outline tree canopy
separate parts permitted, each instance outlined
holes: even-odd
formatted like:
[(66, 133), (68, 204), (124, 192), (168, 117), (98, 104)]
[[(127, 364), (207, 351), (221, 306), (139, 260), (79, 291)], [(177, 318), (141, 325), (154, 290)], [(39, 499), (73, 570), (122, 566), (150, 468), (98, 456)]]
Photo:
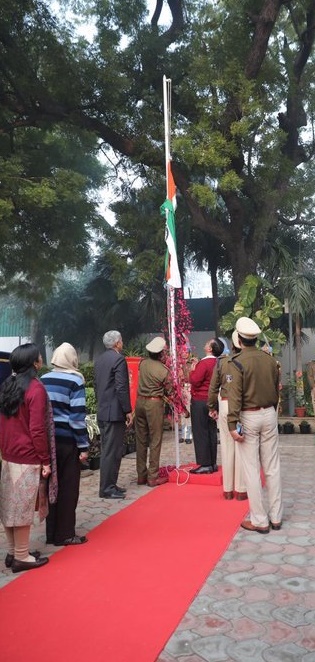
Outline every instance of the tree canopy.
[(145, 0), (87, 0), (67, 2), (68, 8), (90, 17), (96, 27), (92, 43), (77, 36), (71, 23), (53, 14), (53, 3), (37, 0), (0, 0), (0, 133), (8, 140), (22, 128), (48, 128), (59, 124), (76, 130), (93, 132), (105, 149), (113, 150), (117, 157), (145, 177), (148, 171), (164, 172), (164, 136), (162, 94), (162, 78), (164, 74), (172, 79), (173, 173), (179, 191), (191, 215), (192, 224), (224, 246), (237, 290), (247, 273), (254, 273), (260, 261), (269, 232), (275, 227), (297, 225), (312, 228), (315, 222), (312, 214), (314, 145), (313, 137), (315, 0), (202, 0), (198, 2), (169, 0), (172, 19), (170, 27), (160, 26), (160, 0), (150, 24)]

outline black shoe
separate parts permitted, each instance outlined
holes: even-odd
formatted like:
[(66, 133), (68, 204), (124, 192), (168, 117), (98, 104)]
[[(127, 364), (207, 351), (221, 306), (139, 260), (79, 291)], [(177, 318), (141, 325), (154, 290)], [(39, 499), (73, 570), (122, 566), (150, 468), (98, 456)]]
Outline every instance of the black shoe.
[(117, 491), (121, 493), (124, 494), (127, 492), (127, 489), (120, 487), (117, 485), (115, 485), (116, 492)]
[(23, 571), (34, 569), (42, 566), (47, 564), (50, 560), (46, 557), (41, 557), (32, 562), (28, 562), (15, 559), (16, 558), (13, 559), (11, 569), (13, 573), (17, 573)]
[(282, 526), (282, 522), (275, 523), (271, 522), (270, 521), (270, 525), (273, 530), (280, 530)]
[(179, 438), (179, 443), (184, 443), (185, 439), (184, 441), (184, 438), (180, 437), (182, 438)]
[(189, 473), (194, 474), (206, 474), (214, 472), (211, 466), (200, 466), (194, 469), (191, 469)]
[(188, 438), (190, 439), (186, 439), (185, 442), (187, 444), (192, 444), (192, 439)]
[(112, 499), (124, 499), (126, 495), (123, 493), (114, 488), (108, 492), (101, 495), (101, 498)]
[(74, 536), (66, 539), (61, 542), (57, 543), (55, 543), (55, 546), (61, 546), (78, 545), (86, 543), (89, 540), (84, 536), (80, 536), (76, 535)]
[[(14, 559), (14, 555), (10, 554), (7, 554), (5, 558), (5, 566), (8, 568), (12, 567), (12, 564)], [(36, 560), (40, 558), (41, 553), (37, 550), (33, 552), (29, 552), (30, 556), (33, 556)]]

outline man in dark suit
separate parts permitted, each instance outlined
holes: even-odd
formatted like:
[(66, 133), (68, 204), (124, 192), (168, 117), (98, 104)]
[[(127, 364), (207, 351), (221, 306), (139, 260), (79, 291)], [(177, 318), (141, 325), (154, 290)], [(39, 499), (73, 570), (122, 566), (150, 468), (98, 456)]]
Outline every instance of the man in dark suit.
[(132, 418), (130, 398), (128, 369), (125, 357), (121, 354), (123, 346), (121, 334), (117, 331), (113, 330), (105, 333), (103, 340), (105, 351), (95, 362), (94, 368), (95, 372), (95, 389), (97, 400), (97, 415), (101, 436), (100, 487), (99, 497), (104, 498), (120, 499), (125, 498), (126, 490), (117, 486), (117, 482), (123, 450), (124, 434), (127, 426), (131, 425)]

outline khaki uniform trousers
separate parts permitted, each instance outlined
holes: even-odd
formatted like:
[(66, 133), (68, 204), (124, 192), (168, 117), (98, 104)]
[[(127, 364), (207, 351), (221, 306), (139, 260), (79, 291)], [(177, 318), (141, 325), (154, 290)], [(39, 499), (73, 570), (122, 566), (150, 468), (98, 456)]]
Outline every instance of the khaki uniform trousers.
[[(250, 508), (250, 517), (252, 525), (260, 527), (267, 527), (270, 521), (274, 523), (281, 523), (283, 513), (282, 500), (280, 466), (278, 428), (277, 416), (274, 406), (253, 411), (241, 411), (241, 422), (244, 427), (244, 442), (238, 444), (243, 467)], [(268, 503), (267, 510), (264, 504), (260, 473), (261, 466), (265, 475)]]
[[(160, 456), (161, 450), (163, 431), (164, 417), (164, 404), (162, 399), (143, 398), (139, 395), (136, 402), (135, 415), (136, 447), (136, 461), (138, 477), (143, 479), (154, 480), (158, 477)], [(147, 457), (149, 449), (149, 465), (147, 468)]]
[(239, 444), (233, 440), (233, 439), (228, 428), (227, 420), (228, 408), (228, 403), (227, 399), (222, 400), (219, 395), (218, 401), (219, 403), (219, 415), (218, 422), (220, 433), (220, 439), (221, 457), (223, 481), (223, 488), (224, 492), (233, 492), (234, 490), (239, 493), (246, 493), (246, 488), (245, 481), (242, 467), (242, 463), (239, 450)]

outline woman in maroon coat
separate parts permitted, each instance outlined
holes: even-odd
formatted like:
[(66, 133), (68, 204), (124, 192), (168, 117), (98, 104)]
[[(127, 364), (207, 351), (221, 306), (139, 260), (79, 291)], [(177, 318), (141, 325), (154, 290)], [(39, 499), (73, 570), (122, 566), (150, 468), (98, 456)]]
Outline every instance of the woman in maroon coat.
[(12, 373), (3, 383), (0, 390), (0, 447), (2, 458), (2, 465), (0, 489), (0, 518), (4, 527), (8, 544), (8, 553), (5, 560), (6, 567), (12, 567), (12, 573), (40, 567), (48, 562), (48, 558), (42, 557), (36, 551), (32, 556), (29, 552), (30, 527), (33, 522), (41, 477), (47, 479), (51, 472), (47, 419), (47, 396), (44, 386), (37, 378), (37, 371), (43, 363), (38, 348), (33, 343), (27, 343), (16, 348), (12, 353), (10, 359)]

